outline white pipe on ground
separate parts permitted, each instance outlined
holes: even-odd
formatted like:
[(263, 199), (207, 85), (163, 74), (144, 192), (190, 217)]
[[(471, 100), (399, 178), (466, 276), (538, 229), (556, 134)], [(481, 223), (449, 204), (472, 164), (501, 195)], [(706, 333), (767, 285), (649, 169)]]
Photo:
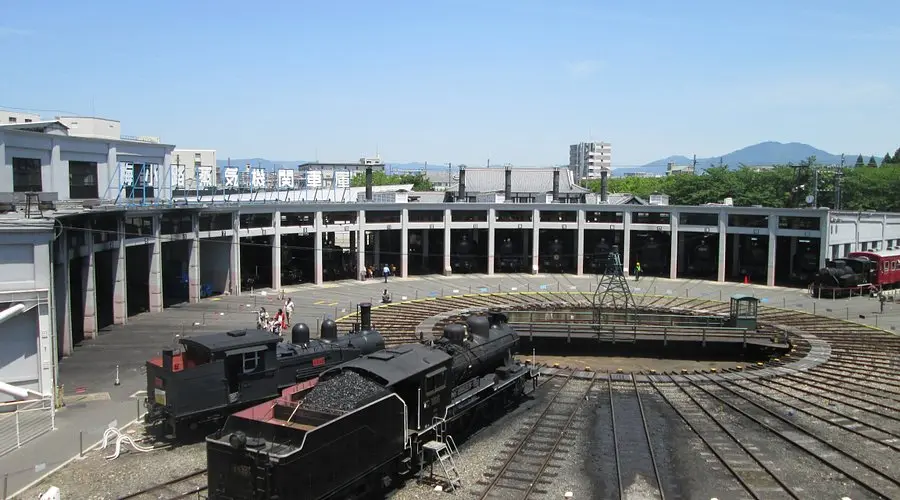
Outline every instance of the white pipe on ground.
[(0, 312), (0, 324), (26, 311), (26, 307), (23, 303), (19, 303), (8, 308)]

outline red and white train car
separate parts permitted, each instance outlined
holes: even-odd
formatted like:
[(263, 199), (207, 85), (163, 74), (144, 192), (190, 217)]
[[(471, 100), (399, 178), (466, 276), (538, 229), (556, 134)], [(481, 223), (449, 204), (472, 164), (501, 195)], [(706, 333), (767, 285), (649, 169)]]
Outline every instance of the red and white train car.
[(874, 283), (871, 283), (882, 289), (893, 288), (900, 284), (900, 250), (887, 250), (883, 251), (849, 252), (848, 258), (864, 258), (876, 263)]

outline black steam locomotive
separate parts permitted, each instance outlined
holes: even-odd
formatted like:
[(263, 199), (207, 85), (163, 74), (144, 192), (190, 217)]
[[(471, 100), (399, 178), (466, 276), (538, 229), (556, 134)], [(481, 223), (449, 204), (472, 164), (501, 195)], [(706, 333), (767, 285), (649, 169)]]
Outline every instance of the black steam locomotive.
[(612, 247), (607, 243), (605, 238), (601, 238), (594, 247), (593, 251), (589, 256), (587, 260), (587, 266), (590, 273), (597, 274), (601, 274), (604, 272), (609, 261), (609, 254), (612, 249)]
[(280, 399), (274, 404), (258, 405), (229, 417), (223, 429), (207, 438), (208, 494), (210, 499), (231, 500), (271, 498), (289, 499), (368, 498), (433, 464), (436, 471), (455, 447), (450, 432), (465, 432), (481, 421), (494, 419), (522, 396), (526, 382), (537, 374), (512, 358), (520, 339), (501, 313), (488, 316), (469, 316), (466, 325), (446, 325), (443, 337), (431, 343), (404, 344), (359, 358), (323, 373), (313, 389)]
[(523, 272), (525, 268), (524, 258), (521, 254), (521, 249), (517, 249), (513, 243), (511, 238), (508, 237), (504, 239), (499, 248), (499, 271), (509, 273)]
[(688, 271), (691, 275), (700, 277), (711, 276), (715, 275), (717, 271), (718, 249), (717, 243), (714, 245), (709, 242), (717, 242), (717, 235), (704, 235), (699, 243), (693, 249), (689, 257)]
[[(301, 323), (293, 325), (291, 342), (282, 342), (282, 338), (265, 330), (239, 330), (179, 339), (181, 350), (164, 349), (162, 355), (146, 362), (147, 388), (145, 423), (164, 426), (174, 437), (188, 429), (195, 430), (200, 423), (217, 421), (238, 410), (277, 397), (282, 389), (316, 377), (324, 371), (339, 364), (384, 349), (385, 343), (379, 332), (371, 328), (338, 336), (335, 321), (325, 320), (321, 326), (321, 339), (311, 339), (308, 326)], [(360, 304), (360, 309), (368, 315), (371, 304)]]
[(816, 291), (829, 290), (828, 297), (836, 291), (845, 292), (860, 286), (876, 283), (877, 262), (863, 258), (846, 257), (825, 262), (827, 266), (817, 271), (813, 277), (812, 284)]
[(542, 252), (543, 254), (541, 264), (542, 271), (547, 272), (560, 273), (564, 272), (567, 266), (567, 259), (563, 252), (563, 246), (558, 238), (554, 238), (549, 244), (546, 252)]
[(453, 272), (470, 273), (475, 271), (476, 248), (474, 242), (472, 242), (467, 234), (463, 234), (459, 242), (454, 247), (454, 251), (451, 255), (451, 267)]
[(813, 245), (807, 242), (801, 241), (798, 246), (798, 251), (793, 258), (793, 280), (805, 284), (811, 283), (819, 269), (819, 253), (817, 248)]

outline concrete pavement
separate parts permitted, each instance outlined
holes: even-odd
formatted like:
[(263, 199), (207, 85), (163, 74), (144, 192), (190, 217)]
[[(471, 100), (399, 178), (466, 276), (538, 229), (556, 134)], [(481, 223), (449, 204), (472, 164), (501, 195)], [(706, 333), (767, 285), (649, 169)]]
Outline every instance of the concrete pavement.
[[(7, 491), (14, 493), (79, 453), (79, 449), (94, 444), (110, 424), (121, 426), (137, 417), (145, 386), (144, 362), (175, 341), (176, 336), (238, 328), (255, 328), (255, 311), (263, 305), (273, 313), (282, 304), (281, 293), (263, 290), (250, 295), (213, 297), (196, 304), (182, 304), (157, 313), (148, 313), (128, 318), (128, 324), (106, 328), (97, 339), (87, 341), (60, 364), (59, 379), (71, 404), (57, 413), (55, 430), (0, 458), (0, 474), (5, 478)], [(283, 288), (284, 296), (291, 296), (295, 303), (295, 322), (307, 322), (315, 331), (322, 319), (339, 317), (354, 312), (357, 302), (368, 301), (378, 305), (383, 288), (388, 288), (397, 302), (419, 298), (490, 292), (565, 291), (593, 292), (597, 282), (596, 276), (500, 274), (492, 275), (467, 275), (390, 278), (388, 283), (375, 279), (366, 282), (348, 281)], [(638, 282), (628, 280), (639, 302), (643, 294), (691, 297), (727, 301), (732, 294), (741, 293), (759, 297), (763, 306), (793, 309), (858, 322), (896, 332), (900, 325), (900, 305), (886, 302), (884, 314), (879, 313), (879, 301), (869, 298), (837, 299), (812, 299), (803, 290), (740, 284), (644, 277)], [(120, 386), (115, 386), (116, 364), (119, 368)], [(82, 400), (75, 402), (76, 387)]]

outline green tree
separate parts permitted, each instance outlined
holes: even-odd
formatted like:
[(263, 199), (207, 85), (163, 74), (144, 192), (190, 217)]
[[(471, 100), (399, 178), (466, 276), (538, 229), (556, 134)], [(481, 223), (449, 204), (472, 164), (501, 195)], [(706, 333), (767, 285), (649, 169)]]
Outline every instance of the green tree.
[(900, 148), (898, 148), (895, 152), (892, 158), (893, 159), (893, 163), (898, 164), (900, 164)]
[(878, 166), (876, 159), (875, 160), (874, 156), (870, 156), (869, 160), (866, 166), (872, 168), (877, 168)]
[[(397, 174), (389, 175), (382, 171), (373, 171), (373, 185), (384, 185), (413, 184), (413, 191), (433, 191), (433, 184), (424, 172)], [(357, 173), (351, 180), (351, 186), (356, 187), (360, 187), (365, 186), (365, 173)]]
[(882, 161), (882, 166), (889, 165), (893, 163), (893, 159), (890, 154), (891, 153), (886, 153)]
[(857, 157), (854, 167), (863, 167), (865, 164), (864, 160), (861, 154)]

